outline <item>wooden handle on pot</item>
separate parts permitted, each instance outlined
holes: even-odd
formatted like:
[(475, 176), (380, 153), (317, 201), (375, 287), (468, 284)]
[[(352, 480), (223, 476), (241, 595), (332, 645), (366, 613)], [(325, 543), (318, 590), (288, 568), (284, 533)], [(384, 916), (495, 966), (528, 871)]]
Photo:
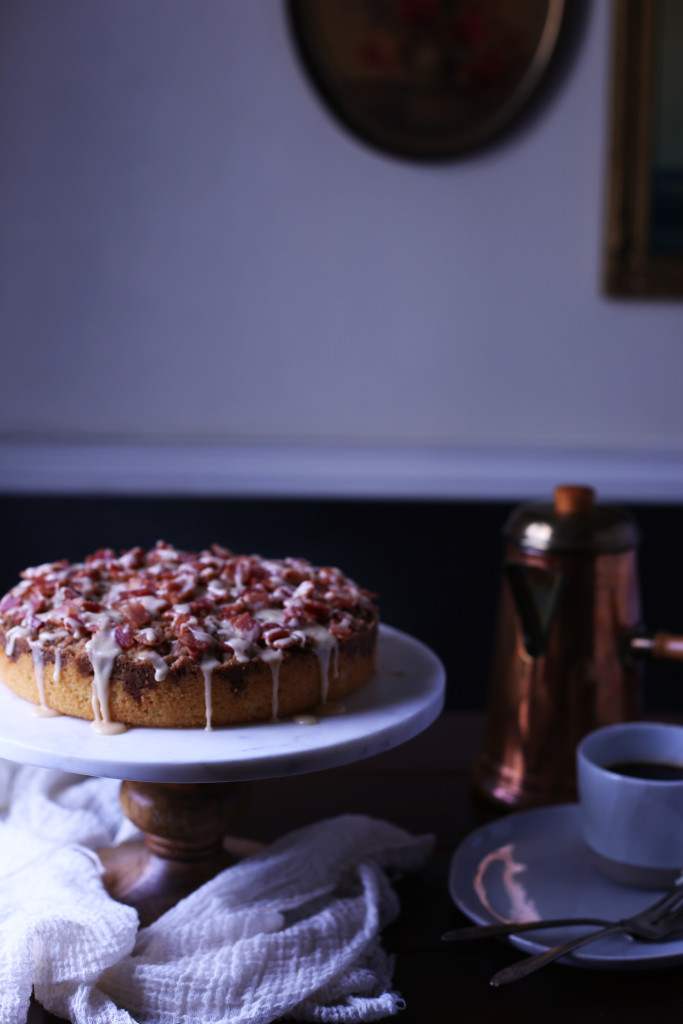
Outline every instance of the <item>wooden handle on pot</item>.
[(635, 637), (630, 642), (630, 646), (633, 651), (649, 654), (653, 658), (659, 660), (666, 660), (683, 661), (683, 636), (659, 631), (648, 637)]

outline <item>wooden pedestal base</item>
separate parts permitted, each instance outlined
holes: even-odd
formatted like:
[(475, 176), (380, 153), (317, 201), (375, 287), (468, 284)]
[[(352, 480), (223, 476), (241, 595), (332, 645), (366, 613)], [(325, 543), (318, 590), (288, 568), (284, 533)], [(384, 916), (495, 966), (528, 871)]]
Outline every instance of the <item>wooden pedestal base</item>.
[(173, 784), (123, 781), (119, 798), (125, 814), (144, 834), (144, 839), (98, 851), (105, 868), (104, 885), (112, 897), (138, 909), (141, 926), (150, 924), (179, 901), (257, 845), (238, 840), (232, 842), (224, 838), (246, 814), (249, 804), (248, 783)]

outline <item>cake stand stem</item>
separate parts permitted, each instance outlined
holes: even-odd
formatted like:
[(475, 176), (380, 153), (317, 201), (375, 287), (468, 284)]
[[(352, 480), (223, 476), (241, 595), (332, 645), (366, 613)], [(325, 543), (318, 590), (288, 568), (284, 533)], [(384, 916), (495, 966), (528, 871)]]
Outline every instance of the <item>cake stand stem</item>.
[(144, 833), (144, 838), (98, 851), (105, 868), (104, 884), (111, 897), (137, 908), (142, 926), (149, 924), (187, 895), (237, 860), (240, 854), (255, 847), (240, 848), (239, 841), (230, 846), (225, 840), (226, 835), (246, 814), (249, 804), (249, 786), (243, 782), (211, 783), (159, 783), (124, 781), (121, 786), (120, 799), (124, 814)]

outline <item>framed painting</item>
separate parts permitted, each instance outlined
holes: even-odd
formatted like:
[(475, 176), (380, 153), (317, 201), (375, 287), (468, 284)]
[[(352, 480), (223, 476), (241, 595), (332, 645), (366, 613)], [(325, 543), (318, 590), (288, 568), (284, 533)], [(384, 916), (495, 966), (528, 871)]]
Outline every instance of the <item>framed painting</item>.
[(566, 0), (288, 0), (289, 21), (301, 59), (328, 110), (351, 132), (366, 143), (393, 155), (420, 160), (448, 159), (483, 145), (507, 129), (529, 102), (543, 80), (555, 52), (566, 13)]
[(606, 235), (605, 290), (613, 296), (683, 298), (683, 59), (683, 3), (679, 0), (614, 0), (611, 126)]

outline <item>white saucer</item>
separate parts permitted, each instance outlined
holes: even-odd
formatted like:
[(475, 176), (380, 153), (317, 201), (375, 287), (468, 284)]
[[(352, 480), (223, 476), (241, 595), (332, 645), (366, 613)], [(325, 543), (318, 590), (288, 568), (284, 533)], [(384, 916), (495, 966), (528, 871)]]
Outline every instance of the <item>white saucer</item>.
[[(565, 804), (510, 814), (471, 833), (456, 850), (451, 863), (448, 889), (457, 907), (476, 924), (586, 916), (614, 921), (636, 913), (655, 901), (659, 894), (655, 891), (622, 886), (601, 875), (593, 865), (581, 835), (578, 804)], [(682, 932), (680, 937), (656, 944), (638, 941), (625, 935), (615, 935), (600, 939), (566, 957), (562, 962), (586, 968), (615, 969), (649, 968), (672, 965), (683, 961), (683, 936)], [(509, 942), (528, 953), (540, 952), (578, 935), (594, 930), (596, 926), (570, 926), (509, 937)]]
[(428, 647), (404, 633), (384, 625), (380, 627), (376, 673), (366, 685), (343, 701), (346, 713), (332, 717), (320, 717), (316, 725), (300, 725), (286, 720), (258, 725), (225, 727), (208, 732), (202, 729), (156, 729), (134, 728), (120, 735), (106, 736), (95, 733), (89, 722), (70, 717), (43, 718), (36, 716), (34, 707), (0, 684), (0, 756), (16, 762), (56, 768), (80, 774), (152, 782), (184, 782), (243, 781), (311, 772), (350, 763), (394, 747), (414, 737), (434, 721), (444, 707), (445, 671), (439, 659)]

